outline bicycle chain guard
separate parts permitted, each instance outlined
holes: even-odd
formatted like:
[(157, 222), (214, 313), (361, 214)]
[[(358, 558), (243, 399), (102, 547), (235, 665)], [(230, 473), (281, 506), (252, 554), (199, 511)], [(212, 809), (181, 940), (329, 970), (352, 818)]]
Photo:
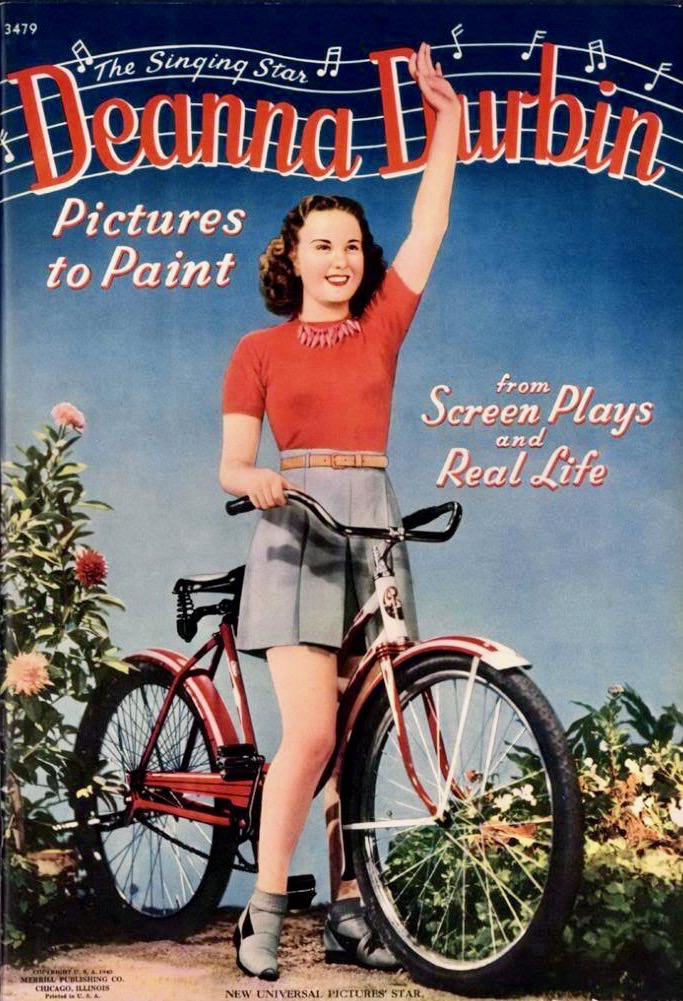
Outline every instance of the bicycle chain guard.
[(265, 763), (265, 757), (257, 753), (255, 746), (249, 743), (230, 744), (217, 747), (217, 762), (223, 779), (227, 781), (251, 781), (251, 789), (247, 807), (231, 806), (238, 818), (238, 826), (244, 839), (252, 838), (257, 834), (260, 810), (260, 800), (259, 789)]

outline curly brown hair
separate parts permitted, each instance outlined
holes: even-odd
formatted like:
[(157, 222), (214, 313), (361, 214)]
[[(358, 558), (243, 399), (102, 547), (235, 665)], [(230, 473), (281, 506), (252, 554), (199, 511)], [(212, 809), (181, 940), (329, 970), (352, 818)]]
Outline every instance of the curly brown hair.
[(295, 273), (291, 255), (298, 243), (298, 234), (310, 212), (336, 209), (347, 212), (355, 217), (361, 229), (364, 258), (364, 270), (361, 284), (349, 303), (350, 314), (355, 318), (361, 315), (382, 283), (386, 272), (386, 265), (381, 247), (375, 243), (362, 206), (353, 199), (341, 196), (319, 195), (310, 195), (303, 198), (284, 218), (280, 233), (271, 240), (259, 261), (260, 286), (267, 308), (277, 315), (295, 317), (302, 309), (303, 289), (301, 279)]

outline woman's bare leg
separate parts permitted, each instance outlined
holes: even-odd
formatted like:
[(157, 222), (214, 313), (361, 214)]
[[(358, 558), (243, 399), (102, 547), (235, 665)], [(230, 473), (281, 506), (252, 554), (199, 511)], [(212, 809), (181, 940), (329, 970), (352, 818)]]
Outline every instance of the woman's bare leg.
[(257, 883), (260, 890), (271, 893), (285, 894), (290, 862), (307, 818), (317, 783), (334, 747), (337, 705), (337, 655), (315, 647), (291, 646), (271, 648), (268, 652), (268, 660), (282, 721), (282, 741), (268, 771), (263, 790), (259, 845), (259, 873)]
[[(340, 785), (341, 775), (338, 764), (325, 786), (324, 795), (332, 906), (329, 911), (323, 937), (327, 962), (356, 962), (368, 967), (390, 971), (398, 968), (398, 963), (390, 951), (371, 933), (360, 898), (360, 889), (355, 878), (342, 878), (349, 869), (345, 855), (342, 828)], [(349, 657), (339, 668), (338, 688), (343, 691), (359, 662), (360, 657)]]

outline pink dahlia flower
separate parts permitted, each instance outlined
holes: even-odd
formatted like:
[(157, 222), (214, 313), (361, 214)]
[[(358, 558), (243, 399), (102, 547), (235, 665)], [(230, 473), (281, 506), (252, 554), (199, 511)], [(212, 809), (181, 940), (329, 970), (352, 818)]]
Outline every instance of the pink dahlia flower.
[(56, 405), (51, 412), (51, 416), (57, 425), (71, 427), (80, 432), (84, 430), (86, 426), (86, 422), (85, 417), (82, 412), (69, 402), (63, 402)]
[(103, 583), (107, 576), (108, 572), (108, 565), (103, 555), (94, 550), (83, 548), (79, 548), (76, 553), (75, 566), (75, 576), (82, 585), (89, 587), (93, 587)]
[(48, 662), (45, 656), (37, 651), (16, 654), (8, 663), (6, 675), (6, 686), (17, 694), (35, 695), (44, 688), (53, 684), (48, 675), (47, 668)]

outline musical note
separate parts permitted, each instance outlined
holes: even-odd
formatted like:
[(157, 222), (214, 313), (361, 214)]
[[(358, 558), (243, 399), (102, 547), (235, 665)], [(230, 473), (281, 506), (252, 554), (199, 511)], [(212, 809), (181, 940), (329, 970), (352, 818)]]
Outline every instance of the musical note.
[(542, 41), (546, 36), (547, 32), (544, 30), (536, 30), (530, 45), (529, 49), (522, 53), (521, 58), (526, 61), (529, 60), (532, 54), (534, 47)]
[(593, 72), (595, 69), (595, 58), (596, 52), (599, 56), (599, 60), (597, 64), (598, 68), (602, 70), (606, 67), (607, 63), (603, 40), (597, 40), (589, 42), (588, 49), (590, 59), (590, 63), (585, 68), (585, 72)]
[(332, 46), (328, 47), (323, 67), (318, 68), (316, 72), (319, 77), (325, 76), (329, 70), (330, 77), (336, 77), (338, 73), (342, 50), (342, 46)]
[(463, 32), (463, 24), (459, 24), (451, 30), (454, 46), (453, 59), (460, 59), (462, 56), (462, 49), (458, 40), (458, 38)]
[(656, 72), (653, 80), (645, 83), (644, 89), (649, 92), (653, 90), (662, 73), (669, 72), (672, 68), (672, 64), (667, 62), (662, 62)]
[(72, 51), (78, 62), (77, 71), (81, 73), (85, 72), (85, 67), (93, 65), (94, 59), (83, 40), (77, 40), (75, 44), (72, 47)]
[(11, 163), (15, 160), (15, 156), (8, 144), (9, 134), (5, 128), (0, 131), (0, 145), (3, 150), (3, 158), (7, 163)]

